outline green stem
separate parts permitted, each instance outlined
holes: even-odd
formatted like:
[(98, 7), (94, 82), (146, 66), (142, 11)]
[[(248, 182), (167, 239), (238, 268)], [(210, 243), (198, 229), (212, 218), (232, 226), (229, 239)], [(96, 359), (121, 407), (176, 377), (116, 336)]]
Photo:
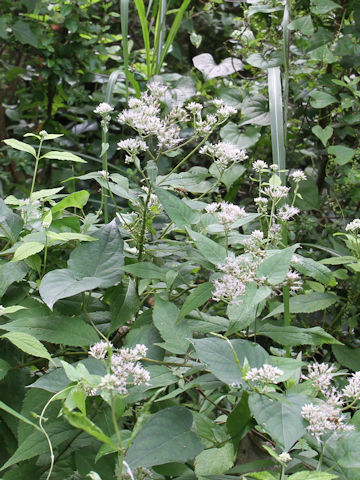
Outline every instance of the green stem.
[[(104, 219), (106, 224), (107, 224), (109, 220), (108, 213), (108, 199), (107, 195), (104, 190), (104, 187), (100, 187), (102, 188), (102, 192), (104, 203)], [(104, 147), (107, 143), (107, 124), (104, 118), (101, 123), (102, 123), (102, 150)], [(106, 148), (102, 156), (102, 162), (103, 169), (105, 172), (105, 176), (107, 179), (108, 175), (108, 161), (107, 150)]]
[(44, 252), (43, 269), (41, 279), (45, 274), (47, 262), (48, 243), (48, 239), (46, 234), (45, 237), (45, 241)]
[(138, 261), (140, 262), (143, 260), (144, 252), (145, 236), (146, 232), (146, 228), (147, 214), (148, 206), (151, 196), (151, 187), (150, 183), (148, 187), (148, 191), (147, 195), (143, 212), (142, 222), (140, 236), (139, 252), (138, 257)]
[(317, 471), (321, 471), (321, 468), (324, 454), (326, 443), (325, 441), (323, 444), (322, 442), (321, 449), (318, 464), (316, 470)]
[(41, 149), (43, 141), (43, 137), (41, 137), (38, 149), (36, 156), (36, 158), (33, 176), (31, 188), (29, 197), (31, 198), (32, 195), (34, 190), (36, 178), (38, 167), (40, 157)]
[(124, 456), (123, 451), (121, 437), (117, 422), (115, 408), (114, 398), (112, 392), (111, 393), (111, 412), (112, 420), (118, 444), (119, 450), (118, 448), (119, 461), (120, 459), (119, 466), (119, 470), (117, 476), (117, 480), (121, 480), (122, 476), (122, 472)]
[[(285, 327), (290, 326), (291, 321), (290, 316), (290, 308), (289, 304), (290, 296), (290, 291), (289, 286), (285, 285), (283, 288), (283, 293), (284, 313), (284, 325)], [(286, 348), (286, 356), (290, 358), (290, 348), (288, 345)]]

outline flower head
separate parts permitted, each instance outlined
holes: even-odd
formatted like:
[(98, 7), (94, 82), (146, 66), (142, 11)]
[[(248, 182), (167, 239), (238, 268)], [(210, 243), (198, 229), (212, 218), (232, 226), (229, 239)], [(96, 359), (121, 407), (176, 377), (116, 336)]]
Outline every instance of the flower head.
[(109, 347), (110, 349), (114, 346), (109, 342), (107, 342), (102, 340), (90, 347), (89, 352), (89, 356), (92, 356), (93, 358), (100, 359), (104, 359), (105, 357), (108, 353)]
[(301, 170), (294, 170), (290, 175), (294, 182), (298, 183), (298, 182), (306, 180), (307, 177), (306, 177), (305, 173)]
[(114, 108), (107, 103), (106, 102), (102, 102), (104, 103), (100, 103), (94, 110), (94, 113), (98, 114), (102, 116), (108, 115), (108, 114), (114, 110)]
[(360, 229), (360, 219), (354, 219), (353, 221), (346, 225), (345, 230), (352, 233), (357, 233)]
[(265, 364), (260, 368), (253, 368), (248, 371), (245, 377), (246, 380), (268, 384), (274, 384), (279, 383), (281, 376), (285, 373), (280, 369), (269, 364)]

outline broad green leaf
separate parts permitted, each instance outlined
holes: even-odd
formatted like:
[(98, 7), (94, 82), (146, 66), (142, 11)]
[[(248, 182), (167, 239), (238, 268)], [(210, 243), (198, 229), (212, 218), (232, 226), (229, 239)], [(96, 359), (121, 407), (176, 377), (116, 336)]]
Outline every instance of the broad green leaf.
[(268, 99), (264, 96), (259, 95), (252, 97), (250, 96), (246, 97), (241, 105), (241, 112), (246, 118), (240, 122), (239, 126), (245, 125), (247, 124), (265, 126), (270, 124), (270, 117), (268, 109)]
[[(308, 294), (298, 295), (290, 298), (290, 313), (311, 313), (316, 311), (323, 310), (327, 308), (335, 303), (339, 300), (339, 297), (332, 293), (313, 292)], [(284, 312), (284, 305), (282, 304), (277, 307), (264, 318), (268, 318)]]
[(27, 424), (30, 425), (37, 430), (40, 431), (40, 429), (38, 425), (32, 422), (28, 419), (4, 403), (5, 402), (0, 401), (0, 410), (2, 410), (17, 418), (18, 419)]
[(269, 337), (278, 343), (285, 346), (310, 345), (335, 344), (341, 344), (336, 339), (326, 332), (321, 327), (301, 328), (293, 326), (286, 326), (280, 325), (278, 326), (266, 324), (260, 327), (257, 333), (259, 335), (264, 335)]
[(8, 262), (0, 266), (0, 297), (2, 297), (6, 291), (9, 286), (14, 283), (22, 280), (28, 272), (28, 268), (24, 262), (12, 263), (13, 262)]
[(226, 472), (233, 466), (234, 460), (234, 448), (232, 442), (228, 442), (222, 446), (218, 448), (212, 448), (205, 450), (198, 455), (195, 459), (195, 472), (197, 476), (218, 475)]
[(340, 438), (337, 445), (337, 460), (340, 466), (347, 468), (353, 468), (360, 469), (360, 431), (351, 431)]
[[(22, 461), (29, 459), (42, 454), (49, 454), (49, 448), (48, 443), (43, 433), (39, 431), (35, 431), (26, 438), (23, 443), (21, 443), (15, 452), (5, 464), (1, 467), (0, 471)], [(46, 426), (47, 433), (51, 439), (52, 446), (54, 448), (63, 442), (68, 440), (73, 437), (76, 432), (73, 428), (62, 421), (57, 421)]]
[(40, 158), (44, 158), (58, 160), (66, 160), (81, 163), (85, 163), (87, 162), (80, 157), (76, 155), (69, 152), (61, 151), (50, 151), (41, 156)]
[(39, 290), (40, 295), (45, 304), (52, 310), (55, 303), (60, 299), (70, 297), (82, 292), (92, 290), (99, 287), (102, 283), (102, 279), (95, 277), (85, 277), (79, 280), (76, 279), (73, 272), (68, 269), (57, 269), (59, 270), (54, 270), (46, 274), (42, 279)]
[(155, 192), (158, 197), (161, 204), (166, 212), (170, 218), (178, 227), (183, 228), (184, 226), (193, 224), (198, 222), (199, 218), (199, 214), (174, 195), (166, 190), (159, 188), (155, 188)]
[[(241, 383), (242, 375), (240, 369), (235, 360), (233, 352), (229, 345), (225, 340), (218, 338), (204, 338), (196, 340), (192, 340), (198, 357), (201, 361), (208, 365), (211, 372), (220, 380), (229, 385)], [(269, 363), (269, 357), (266, 351), (259, 345), (246, 340), (237, 339), (231, 340), (231, 344), (235, 351), (239, 360), (241, 366), (243, 366), (246, 358), (251, 368), (255, 367), (259, 368), (265, 363)]]
[(227, 431), (231, 436), (234, 447), (237, 448), (240, 441), (245, 435), (248, 431), (253, 425), (251, 413), (248, 404), (248, 392), (244, 391), (239, 402), (229, 415), (226, 422)]
[(6, 238), (10, 240), (11, 244), (15, 243), (22, 229), (24, 223), (22, 218), (16, 214), (6, 205), (4, 201), (0, 197), (0, 237)]
[(66, 209), (72, 207), (81, 209), (85, 206), (88, 201), (90, 194), (85, 190), (80, 191), (72, 193), (56, 204), (51, 210), (53, 215), (58, 212), (61, 212)]
[(92, 236), (74, 232), (65, 232), (59, 233), (51, 231), (47, 231), (46, 234), (50, 241), (57, 241), (66, 242), (74, 240), (85, 241), (90, 242), (97, 241), (97, 239)]
[(162, 269), (156, 265), (150, 262), (141, 262), (133, 264), (120, 267), (124, 271), (131, 274), (131, 275), (146, 279), (154, 279), (165, 280), (165, 276), (166, 272)]
[(260, 471), (262, 472), (255, 472), (247, 473), (247, 477), (248, 476), (257, 480), (277, 480), (270, 472), (264, 471)]
[(11, 262), (15, 262), (23, 260), (43, 250), (45, 246), (43, 243), (37, 242), (24, 242), (17, 248), (11, 261)]
[(260, 53), (254, 53), (250, 55), (246, 58), (246, 62), (252, 66), (265, 70), (267, 70), (271, 68), (275, 68), (281, 66), (282, 62), (282, 58), (279, 51), (274, 51), (270, 56), (266, 57)]
[(338, 475), (330, 473), (325, 472), (309, 471), (305, 471), (303, 472), (298, 472), (289, 476), (287, 480), (334, 480), (338, 478), (339, 478)]
[(61, 191), (65, 187), (60, 187), (56, 188), (48, 189), (43, 189), (32, 193), (31, 197), (31, 201), (45, 199), (52, 197)]
[(140, 302), (137, 294), (136, 283), (133, 279), (129, 279), (128, 285), (119, 285), (114, 292), (110, 301), (111, 322), (110, 333), (114, 332), (117, 328), (131, 320), (138, 310), (140, 306)]
[(291, 259), (295, 251), (300, 245), (296, 244), (292, 246), (276, 252), (265, 258), (258, 268), (256, 274), (258, 278), (265, 276), (270, 284), (274, 285), (278, 285), (284, 281), (289, 270)]
[(99, 286), (103, 288), (107, 288), (116, 284), (120, 281), (123, 275), (122, 266), (124, 262), (123, 243), (120, 233), (115, 221), (113, 221), (98, 230), (91, 236), (98, 241), (84, 243), (77, 246), (71, 254), (68, 263), (68, 267), (77, 279), (90, 278), (95, 278), (100, 281)]
[(15, 149), (29, 153), (33, 156), (36, 157), (36, 152), (34, 148), (32, 146), (25, 143), (12, 138), (8, 139), (3, 140), (3, 141), (6, 145), (10, 146)]
[(212, 55), (208, 53), (204, 53), (194, 57), (192, 60), (195, 67), (202, 72), (206, 79), (210, 79), (218, 77), (222, 77), (230, 75), (238, 71), (243, 69), (243, 63), (239, 59), (233, 58), (227, 58), (220, 63), (221, 64), (216, 64), (214, 60)]
[(198, 437), (191, 430), (193, 420), (191, 412), (185, 408), (176, 406), (164, 409), (150, 416), (149, 420), (142, 428), (128, 449), (125, 459), (132, 469), (138, 467), (150, 467), (155, 465), (159, 465), (171, 462), (185, 462), (199, 454), (204, 449)]
[(328, 149), (328, 153), (335, 156), (334, 160), (337, 164), (342, 165), (349, 163), (357, 152), (355, 149), (349, 148), (343, 145), (337, 145), (335, 146), (330, 146)]
[(312, 0), (312, 6), (310, 9), (312, 13), (319, 15), (327, 14), (328, 13), (335, 9), (341, 8), (341, 6), (333, 1), (331, 0)]
[(331, 270), (327, 267), (321, 263), (314, 260), (310, 258), (297, 255), (299, 262), (292, 264), (293, 268), (305, 275), (309, 276), (322, 283), (326, 285), (331, 281), (333, 275)]
[(30, 355), (37, 357), (45, 358), (51, 361), (51, 356), (46, 349), (37, 338), (27, 333), (17, 331), (13, 331), (1, 335), (1, 338), (6, 338), (18, 348)]
[(315, 125), (312, 129), (312, 131), (321, 141), (324, 147), (326, 147), (328, 140), (332, 137), (333, 133), (333, 129), (331, 126), (327, 126), (323, 128), (319, 125)]
[(327, 93), (322, 91), (314, 91), (310, 93), (311, 100), (310, 101), (311, 106), (315, 108), (324, 108), (334, 103), (338, 102), (336, 98), (330, 94)]
[(303, 35), (310, 36), (314, 33), (314, 27), (311, 16), (307, 16), (299, 17), (294, 20), (288, 25), (288, 29), (291, 30), (295, 30), (300, 31)]
[(336, 359), (340, 365), (348, 368), (356, 372), (360, 370), (360, 348), (351, 348), (345, 345), (333, 345), (332, 348), (333, 353)]
[(63, 344), (71, 346), (85, 346), (98, 342), (98, 336), (92, 327), (77, 317), (69, 318), (58, 314), (42, 316), (36, 313), (32, 314), (30, 310), (24, 317), (2, 325), (2, 329), (11, 332), (20, 332), (29, 334), (38, 339), (44, 341), (57, 344)]
[(13, 32), (17, 40), (24, 44), (33, 46), (35, 48), (39, 48), (39, 42), (38, 38), (32, 30), (31, 30), (29, 22), (26, 22), (22, 20), (18, 20), (12, 27)]
[(157, 180), (157, 184), (160, 184), (164, 186), (179, 187), (191, 192), (196, 193), (205, 193), (210, 189), (212, 184), (211, 181), (206, 180), (209, 174), (208, 169), (203, 167), (191, 167), (188, 171), (177, 173), (171, 174), (165, 181), (165, 176), (158, 176), (156, 180)]
[(0, 382), (7, 374), (7, 373), (11, 367), (11, 365), (7, 362), (1, 358), (0, 359)]
[(74, 412), (64, 408), (63, 409), (64, 416), (67, 420), (72, 426), (82, 430), (94, 437), (98, 440), (110, 446), (111, 448), (116, 449), (116, 446), (110, 438), (93, 422), (82, 413), (80, 412)]
[(212, 296), (213, 291), (214, 287), (212, 282), (205, 282), (205, 283), (198, 285), (195, 289), (194, 288), (186, 299), (181, 309), (177, 318), (177, 322), (197, 308), (205, 304)]
[(253, 126), (247, 126), (243, 129), (239, 129), (237, 125), (232, 122), (228, 122), (225, 126), (220, 129), (220, 134), (223, 141), (236, 145), (241, 148), (248, 148), (256, 144), (260, 138), (261, 134), (260, 129)]
[(179, 311), (175, 304), (168, 301), (159, 296), (155, 296), (155, 305), (153, 311), (153, 320), (154, 324), (159, 331), (163, 339), (166, 343), (166, 349), (177, 354), (183, 354), (187, 352), (189, 345), (189, 340), (192, 336), (191, 330), (185, 322), (177, 322), (177, 318), (179, 317)]
[(268, 398), (264, 395), (256, 394), (251, 394), (249, 398), (249, 406), (251, 411), (257, 422), (270, 436), (274, 440), (279, 444), (287, 451), (294, 445), (296, 441), (306, 433), (306, 423), (301, 414), (301, 410), (304, 404), (308, 403), (309, 399), (305, 396), (293, 394), (285, 396), (279, 396), (278, 400)]
[(9, 314), (17, 312), (17, 311), (26, 309), (26, 307), (14, 305), (15, 306), (4, 307), (0, 305), (0, 316)]
[(196, 246), (203, 256), (215, 266), (223, 264), (227, 255), (226, 249), (221, 245), (201, 234), (192, 230), (188, 227), (186, 227), (186, 230), (192, 240), (195, 242)]

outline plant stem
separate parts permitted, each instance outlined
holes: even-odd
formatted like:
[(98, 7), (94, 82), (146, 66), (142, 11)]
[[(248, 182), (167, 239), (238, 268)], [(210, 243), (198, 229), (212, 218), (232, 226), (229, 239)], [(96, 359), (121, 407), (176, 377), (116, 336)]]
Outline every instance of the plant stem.
[[(105, 172), (105, 176), (107, 179), (108, 175), (108, 163), (107, 150), (105, 146), (107, 143), (107, 124), (104, 118), (101, 123), (102, 125), (102, 147), (105, 151), (102, 155), (103, 169)], [(106, 192), (104, 191), (104, 187), (100, 187), (102, 188), (102, 193), (104, 201), (104, 218), (106, 225), (108, 222), (108, 200)]]
[[(285, 285), (283, 288), (283, 293), (284, 313), (284, 325), (285, 327), (290, 326), (291, 321), (290, 316), (290, 309), (289, 305), (290, 295), (290, 291), (289, 286)], [(288, 345), (286, 348), (286, 356), (290, 358), (290, 348)]]
[(36, 178), (38, 167), (40, 157), (41, 149), (43, 141), (43, 137), (41, 136), (39, 145), (38, 150), (36, 156), (35, 164), (32, 182), (30, 193), (29, 197), (31, 198), (32, 195), (34, 190)]

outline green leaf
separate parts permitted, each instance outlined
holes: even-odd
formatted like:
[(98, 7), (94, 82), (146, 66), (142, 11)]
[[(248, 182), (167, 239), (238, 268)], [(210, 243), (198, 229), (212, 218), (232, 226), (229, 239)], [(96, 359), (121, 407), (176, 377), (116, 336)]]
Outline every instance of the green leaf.
[[(290, 313), (311, 313), (316, 311), (323, 310), (336, 303), (340, 299), (335, 294), (331, 293), (312, 292), (308, 294), (298, 295), (290, 298)], [(281, 304), (268, 314), (265, 318), (268, 318), (284, 312), (284, 306), (285, 305)]]
[(192, 424), (193, 420), (191, 412), (185, 408), (176, 406), (164, 409), (150, 416), (149, 420), (142, 428), (128, 449), (125, 459), (131, 468), (142, 467), (150, 467), (155, 465), (159, 465), (171, 462), (185, 462), (199, 454), (204, 449), (197, 435), (191, 431)]
[(10, 364), (1, 358), (0, 359), (0, 382), (7, 374), (7, 373), (11, 367)]
[[(225, 340), (218, 338), (202, 338), (204, 339), (192, 340), (198, 357), (201, 361), (207, 364), (212, 373), (224, 383), (231, 385), (241, 383), (242, 379), (242, 374), (235, 360), (233, 352), (229, 345)], [(266, 351), (259, 345), (246, 340), (235, 339), (230, 341), (237, 355), (241, 366), (243, 366), (246, 358), (251, 368), (255, 367), (260, 368), (265, 363), (269, 363), (269, 357)]]
[(248, 404), (248, 399), (249, 397), (248, 392), (244, 391), (239, 402), (229, 415), (226, 422), (227, 431), (231, 435), (233, 444), (236, 449), (240, 441), (246, 434), (253, 425), (251, 413)]
[(339, 465), (345, 468), (351, 468), (360, 469), (360, 431), (353, 431), (346, 434), (342, 435), (338, 442), (337, 447), (337, 456), (336, 460), (338, 461)]
[(175, 304), (168, 301), (157, 295), (155, 298), (155, 305), (153, 311), (153, 320), (154, 324), (159, 331), (161, 336), (166, 343), (166, 349), (173, 353), (180, 354), (186, 353), (189, 347), (189, 340), (192, 336), (191, 330), (185, 322), (177, 322), (177, 318), (179, 317), (179, 311)]
[(294, 445), (296, 441), (306, 433), (306, 423), (301, 415), (301, 410), (304, 404), (308, 403), (309, 399), (305, 396), (293, 394), (285, 396), (279, 396), (277, 401), (264, 395), (256, 394), (251, 394), (249, 398), (249, 406), (251, 411), (257, 422), (270, 436), (274, 440), (282, 446), (287, 451)]
[(23, 260), (37, 253), (38, 253), (44, 249), (44, 244), (39, 242), (24, 242), (17, 248), (11, 261), (11, 262), (15, 262)]
[(332, 137), (333, 133), (333, 129), (331, 126), (327, 126), (323, 128), (319, 125), (315, 125), (317, 126), (312, 127), (312, 131), (321, 141), (324, 147), (326, 147), (328, 140)]
[(14, 283), (22, 280), (28, 272), (28, 268), (24, 262), (14, 263), (8, 262), (0, 266), (0, 297), (2, 297), (6, 291), (9, 286)]
[(333, 276), (331, 270), (321, 263), (314, 260), (310, 258), (297, 255), (300, 260), (299, 262), (293, 264), (293, 268), (305, 275), (309, 276), (322, 283), (326, 285), (332, 280)]
[(260, 327), (257, 333), (259, 335), (264, 335), (269, 337), (280, 344), (286, 346), (309, 345), (336, 344), (341, 344), (336, 339), (326, 332), (321, 327), (301, 328), (293, 326), (283, 326), (281, 325), (277, 326), (269, 324), (265, 324)]
[(122, 266), (122, 270), (134, 276), (147, 279), (154, 279), (165, 280), (166, 272), (162, 269), (156, 265), (150, 262), (140, 262), (130, 265)]
[(86, 243), (78, 245), (71, 254), (68, 263), (68, 267), (77, 279), (90, 278), (95, 278), (100, 281), (99, 286), (102, 288), (107, 288), (116, 284), (120, 281), (123, 275), (122, 266), (124, 262), (123, 246), (123, 242), (115, 220), (93, 233), (92, 237), (97, 240), (96, 242)]
[(76, 295), (76, 294), (97, 288), (102, 284), (102, 279), (95, 277), (85, 277), (80, 280), (76, 279), (73, 272), (68, 269), (57, 269), (59, 270), (54, 270), (46, 274), (42, 279), (39, 290), (40, 295), (45, 304), (52, 310), (54, 305), (58, 300)]
[(0, 401), (0, 410), (2, 410), (17, 418), (18, 419), (27, 424), (30, 425), (37, 430), (40, 431), (40, 429), (38, 425), (32, 422), (22, 415), (4, 403), (5, 402)]
[(344, 345), (333, 345), (332, 348), (333, 353), (336, 359), (340, 365), (348, 368), (356, 372), (360, 370), (360, 349), (356, 349), (348, 347)]
[(186, 227), (186, 230), (193, 241), (195, 242), (196, 246), (203, 256), (214, 265), (216, 266), (220, 264), (223, 264), (227, 255), (225, 247), (221, 245), (201, 234), (192, 230), (188, 227)]
[(0, 306), (0, 316), (17, 312), (17, 311), (26, 309), (26, 307), (14, 305), (13, 306), (5, 307)]
[(59, 233), (51, 231), (47, 231), (46, 234), (50, 241), (57, 241), (66, 242), (75, 240), (91, 242), (98, 240), (92, 236), (87, 235), (74, 232), (65, 232)]
[(239, 129), (237, 125), (232, 122), (228, 122), (225, 126), (220, 129), (220, 135), (223, 141), (236, 145), (240, 148), (248, 148), (256, 144), (259, 139), (260, 139), (261, 135), (260, 129), (253, 126), (247, 126), (243, 129)]
[(25, 143), (12, 138), (8, 139), (3, 140), (3, 141), (6, 145), (10, 146), (15, 149), (29, 153), (33, 156), (36, 157), (36, 152), (34, 148), (32, 146)]
[(133, 279), (129, 279), (128, 285), (119, 285), (112, 296), (110, 305), (111, 319), (110, 333), (113, 333), (117, 328), (131, 320), (133, 316), (138, 310), (140, 306), (140, 302), (137, 294), (136, 283)]
[(261, 471), (263, 472), (255, 472), (247, 473), (247, 476), (251, 476), (249, 477), (254, 478), (257, 480), (276, 480), (276, 478), (270, 473), (266, 471)]
[(339, 165), (343, 165), (350, 162), (356, 153), (356, 149), (349, 148), (343, 145), (338, 145), (334, 146), (331, 146), (327, 149), (329, 154), (334, 155), (335, 157), (334, 161)]
[(80, 412), (74, 412), (64, 408), (63, 409), (64, 416), (67, 420), (72, 426), (82, 430), (94, 437), (98, 440), (108, 445), (116, 451), (116, 446), (110, 438), (93, 422), (82, 413)]
[(341, 8), (341, 6), (331, 0), (312, 0), (312, 5), (313, 5), (310, 9), (312, 13), (319, 15), (327, 14), (328, 13), (335, 9)]
[[(26, 438), (19, 446), (15, 452), (5, 464), (1, 467), (1, 471), (15, 464), (42, 454), (49, 454), (49, 447), (46, 439), (42, 432), (35, 431)], [(68, 440), (73, 437), (76, 432), (72, 427), (68, 426), (62, 421), (57, 421), (46, 426), (47, 433), (51, 439), (52, 446), (54, 448), (63, 442)]]
[(18, 319), (0, 326), (4, 330), (9, 331), (26, 333), (31, 335), (39, 340), (57, 344), (63, 344), (71, 346), (85, 346), (98, 342), (98, 336), (92, 327), (77, 317), (69, 318), (58, 314), (42, 316), (37, 313), (30, 311)]
[(161, 204), (166, 212), (170, 218), (177, 226), (181, 228), (198, 222), (199, 218), (199, 214), (174, 195), (166, 190), (158, 188), (155, 188), (155, 192), (158, 197)]
[(218, 475), (226, 472), (233, 466), (234, 460), (234, 448), (232, 442), (228, 442), (219, 448), (212, 448), (205, 450), (198, 455), (195, 459), (195, 472), (197, 476)]
[(237, 71), (242, 70), (243, 64), (239, 59), (233, 58), (227, 58), (220, 63), (221, 64), (216, 64), (214, 60), (212, 55), (208, 53), (204, 53), (193, 57), (192, 61), (195, 67), (202, 72), (206, 79), (209, 79), (231, 75)]
[(310, 97), (311, 97), (310, 103), (313, 108), (324, 108), (334, 103), (338, 102), (336, 98), (330, 94), (327, 93), (322, 91), (314, 91), (310, 93)]
[(288, 29), (291, 30), (295, 30), (300, 31), (303, 35), (310, 36), (314, 33), (314, 27), (311, 16), (307, 16), (299, 17), (294, 20), (288, 25)]
[(30, 355), (37, 357), (45, 358), (51, 361), (51, 356), (44, 346), (42, 345), (40, 341), (31, 335), (27, 333), (17, 331), (13, 331), (1, 335), (1, 338), (6, 338), (18, 348)]
[(186, 299), (181, 309), (176, 321), (179, 321), (188, 314), (208, 301), (212, 296), (213, 291), (214, 287), (212, 282), (206, 282), (199, 285), (194, 289), (192, 291)]
[(85, 189), (81, 191), (72, 193), (56, 204), (51, 210), (53, 215), (58, 212), (62, 212), (64, 210), (68, 208), (73, 207), (81, 209), (85, 206), (88, 200), (90, 195)]
[(41, 156), (40, 158), (44, 158), (58, 160), (64, 161), (64, 160), (76, 162), (81, 163), (88, 163), (80, 157), (76, 155), (69, 152), (61, 151), (50, 151)]
[(21, 20), (18, 20), (13, 26), (12, 24), (12, 29), (17, 40), (19, 41), (23, 44), (27, 44), (32, 46), (35, 48), (39, 48), (39, 43), (38, 38), (31, 29), (29, 23)]
[(282, 250), (272, 254), (264, 259), (257, 270), (256, 274), (259, 279), (264, 276), (267, 277), (269, 283), (273, 285), (278, 285), (284, 281), (288, 272), (292, 257), (295, 251), (300, 245), (296, 244)]
[[(268, 69), (268, 84), (269, 96), (270, 118), (271, 131), (272, 151), (272, 162), (278, 166), (280, 170), (284, 170), (286, 167), (286, 159), (284, 139), (284, 129), (283, 108), (282, 95), (281, 78), (280, 66), (276, 66)], [(283, 173), (279, 174), (283, 177)]]
[(60, 187), (56, 188), (48, 189), (43, 189), (32, 193), (31, 198), (32, 201), (37, 200), (39, 200), (51, 198), (62, 190), (63, 190), (64, 187)]
[(302, 472), (298, 472), (294, 474), (290, 475), (290, 477), (288, 477), (288, 480), (334, 480), (338, 478), (339, 478), (338, 475), (330, 473), (324, 472), (309, 471), (306, 471)]
[(259, 53), (254, 53), (250, 55), (246, 58), (246, 62), (252, 66), (265, 70), (278, 67), (282, 64), (282, 59), (281, 55), (279, 51), (274, 51), (271, 55), (266, 57)]

